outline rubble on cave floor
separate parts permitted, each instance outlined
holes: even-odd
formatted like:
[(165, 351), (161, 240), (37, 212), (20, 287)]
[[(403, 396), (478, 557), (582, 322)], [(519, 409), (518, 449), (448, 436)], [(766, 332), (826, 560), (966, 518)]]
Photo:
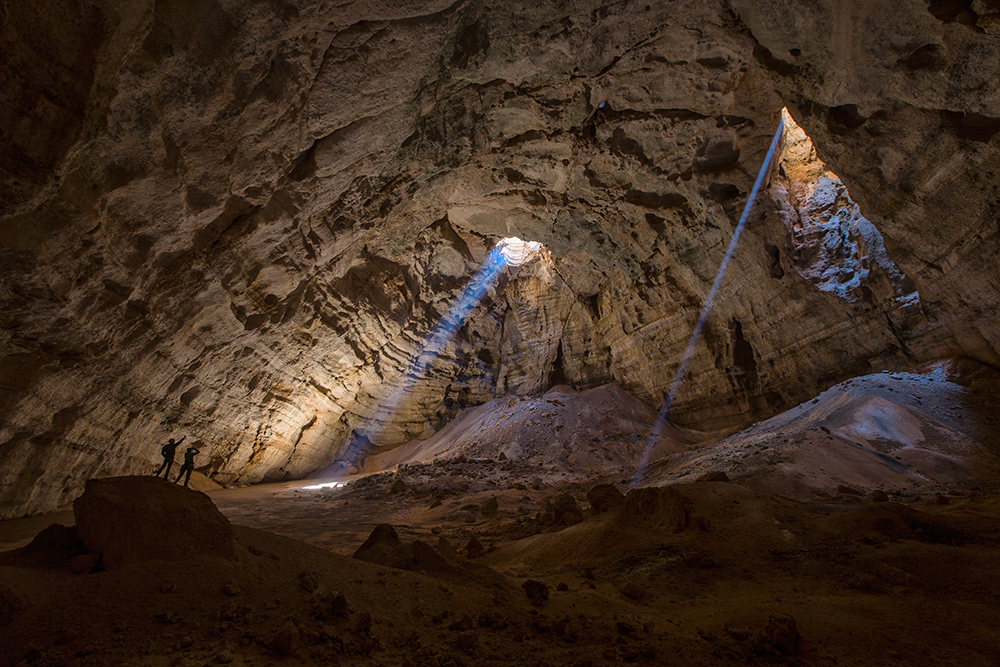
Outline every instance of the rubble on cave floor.
[[(630, 470), (615, 462), (575, 468), (557, 460), (564, 450), (541, 441), (527, 458), (488, 458), (456, 438), (424, 460), (397, 461), (390, 470), (362, 476), (339, 488), (307, 489), (308, 481), (214, 490), (207, 496), (151, 478), (109, 479), (91, 485), (115, 502), (79, 504), (92, 509), (84, 542), (72, 527), (47, 529), (28, 547), (0, 554), (0, 665), (261, 665), (278, 664), (415, 665), (756, 664), (884, 664), (885, 656), (910, 664), (989, 664), (996, 654), (1000, 513), (995, 474), (985, 463), (995, 454), (994, 377), (956, 361), (916, 373), (882, 373), (841, 383), (805, 405), (721, 440), (661, 455), (647, 476), (658, 487), (627, 490)], [(221, 546), (196, 537), (229, 525), (232, 539)], [(946, 457), (964, 469), (924, 470), (932, 454)], [(901, 465), (925, 475), (917, 485), (897, 476)], [(542, 411), (539, 399), (519, 400), (526, 415)], [(115, 532), (113, 527), (139, 518), (132, 529)], [(108, 548), (127, 557), (103, 558)]]

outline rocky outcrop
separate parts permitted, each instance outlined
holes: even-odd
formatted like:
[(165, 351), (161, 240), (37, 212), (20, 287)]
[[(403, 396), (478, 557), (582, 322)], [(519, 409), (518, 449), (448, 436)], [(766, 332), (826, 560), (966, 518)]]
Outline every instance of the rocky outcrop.
[(149, 560), (183, 560), (201, 555), (232, 559), (234, 555), (233, 531), (229, 521), (206, 495), (174, 485), (153, 477), (125, 477), (88, 481), (84, 493), (74, 501), (75, 533), (91, 553), (99, 555), (105, 568), (115, 568)]
[[(505, 393), (534, 393), (561, 382), (585, 388), (613, 381), (655, 406), (661, 402), (785, 103), (817, 143), (818, 154), (847, 183), (865, 218), (882, 231), (888, 254), (919, 289), (924, 310), (895, 319), (871, 302), (843, 300), (793, 270), (794, 241), (776, 203), (764, 201), (753, 217), (674, 405), (673, 419), (706, 429), (733, 426), (806, 398), (841, 378), (949, 351), (994, 363), (997, 346), (987, 247), (999, 233), (991, 214), (996, 187), (995, 84), (986, 73), (998, 38), (967, 18), (945, 24), (919, 3), (898, 8), (909, 36), (888, 39), (838, 2), (790, 8), (781, 3), (704, 2), (543, 5), (484, 1), (352, 5), (106, 0), (72, 7), (95, 25), (84, 41), (62, 14), (4, 8), (5, 94), (19, 100), (0, 120), (5, 201), (0, 227), (0, 452), (4, 517), (40, 511), (76, 497), (87, 477), (146, 472), (168, 434), (189, 433), (202, 451), (203, 472), (223, 483), (293, 478), (364, 450), (431, 435), (459, 411)], [(429, 367), (393, 396), (410, 361), (497, 239), (512, 236), (543, 243), (546, 250), (519, 268), (506, 270)], [(954, 208), (954, 183), (977, 183)]]

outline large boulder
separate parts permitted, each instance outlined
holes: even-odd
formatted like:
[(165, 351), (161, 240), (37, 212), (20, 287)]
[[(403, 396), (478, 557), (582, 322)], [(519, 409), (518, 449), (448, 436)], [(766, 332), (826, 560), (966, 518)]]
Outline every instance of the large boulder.
[(73, 503), (77, 535), (90, 551), (101, 555), (105, 567), (109, 569), (150, 559), (181, 560), (200, 555), (211, 555), (230, 559), (235, 555), (232, 525), (205, 494), (175, 485), (154, 477), (131, 476), (88, 480), (83, 494)]
[(624, 504), (624, 497), (620, 491), (615, 487), (609, 484), (599, 484), (591, 489), (587, 494), (588, 500), (594, 513), (597, 514), (611, 510)]

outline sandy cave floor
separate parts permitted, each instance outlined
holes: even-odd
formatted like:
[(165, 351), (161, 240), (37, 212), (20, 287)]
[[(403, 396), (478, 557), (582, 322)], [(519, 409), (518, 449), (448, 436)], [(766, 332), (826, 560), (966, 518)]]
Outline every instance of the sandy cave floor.
[[(205, 556), (181, 562), (150, 561), (83, 575), (19, 549), (49, 522), (73, 523), (71, 513), (0, 524), (0, 626), (0, 665), (254, 665), (277, 664), (437, 665), (774, 664), (801, 665), (1000, 665), (1000, 517), (994, 379), (974, 370), (940, 366), (920, 374), (881, 374), (844, 382), (804, 405), (726, 438), (677, 430), (657, 446), (661, 456), (647, 471), (645, 483), (672, 488), (670, 504), (628, 505), (595, 515), (586, 494), (597, 483), (611, 483), (625, 492), (643, 439), (634, 436), (652, 417), (614, 386), (579, 394), (562, 390), (531, 399), (504, 399), (471, 412), (405, 457), (396, 451), (387, 472), (355, 477), (342, 488), (306, 489), (319, 480), (207, 491), (236, 528), (236, 560)], [(350, 558), (377, 524), (392, 523), (403, 543), (425, 542), (444, 559), (421, 572), (392, 568)], [(522, 585), (531, 578), (547, 585), (548, 599), (529, 599)], [(589, 454), (569, 460), (567, 442), (586, 443)], [(730, 481), (696, 481), (721, 470)], [(568, 494), (581, 515), (565, 512)], [(786, 639), (791, 618), (798, 641)]]

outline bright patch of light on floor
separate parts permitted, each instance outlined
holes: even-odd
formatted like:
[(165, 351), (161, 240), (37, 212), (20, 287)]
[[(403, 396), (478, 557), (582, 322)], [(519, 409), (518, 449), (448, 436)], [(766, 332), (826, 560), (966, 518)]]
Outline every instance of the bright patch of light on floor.
[(316, 485), (312, 485), (303, 487), (301, 488), (312, 490), (324, 489), (331, 488), (339, 488), (345, 486), (345, 483), (339, 482), (331, 482), (329, 483), (324, 483)]
[(540, 252), (542, 245), (540, 242), (532, 241), (525, 241), (517, 237), (509, 237), (501, 240), (496, 246), (507, 265), (515, 267), (523, 264), (532, 256)]

